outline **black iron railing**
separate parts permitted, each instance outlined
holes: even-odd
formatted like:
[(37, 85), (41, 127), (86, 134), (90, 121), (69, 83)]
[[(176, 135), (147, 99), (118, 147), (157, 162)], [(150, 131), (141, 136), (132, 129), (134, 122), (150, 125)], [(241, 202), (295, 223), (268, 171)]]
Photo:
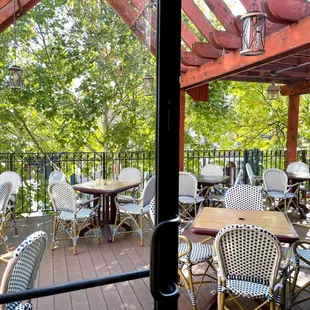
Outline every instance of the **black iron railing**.
[[(142, 173), (144, 182), (155, 172), (155, 152), (141, 151), (143, 152), (125, 152), (121, 153), (103, 152), (49, 153), (44, 155), (37, 153), (0, 153), (0, 173), (9, 170), (18, 172), (23, 180), (16, 203), (17, 207), (17, 213), (48, 212), (52, 210), (47, 190), (49, 174), (55, 169), (60, 169), (66, 174), (68, 181), (72, 184), (79, 183), (95, 179), (98, 177), (107, 178), (112, 178), (119, 173), (120, 169), (127, 167), (137, 167)], [(246, 182), (245, 163), (250, 163), (255, 174), (260, 176), (264, 169), (273, 167), (284, 169), (285, 165), (285, 158), (286, 154), (285, 150), (268, 150), (264, 151), (257, 149), (252, 150), (203, 150), (185, 151), (184, 156), (184, 170), (195, 174), (199, 174), (203, 166), (208, 163), (214, 163), (222, 166), (226, 174), (233, 173), (234, 180), (240, 170), (244, 171), (244, 182)], [(297, 160), (310, 164), (310, 150), (298, 150), (297, 155)]]

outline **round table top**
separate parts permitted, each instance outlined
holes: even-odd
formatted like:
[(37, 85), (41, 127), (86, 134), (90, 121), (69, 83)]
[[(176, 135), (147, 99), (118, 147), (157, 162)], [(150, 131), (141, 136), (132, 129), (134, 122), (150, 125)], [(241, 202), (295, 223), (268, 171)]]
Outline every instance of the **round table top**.
[(300, 172), (286, 172), (287, 175), (289, 180), (296, 181), (294, 182), (299, 182), (310, 181), (310, 173)]

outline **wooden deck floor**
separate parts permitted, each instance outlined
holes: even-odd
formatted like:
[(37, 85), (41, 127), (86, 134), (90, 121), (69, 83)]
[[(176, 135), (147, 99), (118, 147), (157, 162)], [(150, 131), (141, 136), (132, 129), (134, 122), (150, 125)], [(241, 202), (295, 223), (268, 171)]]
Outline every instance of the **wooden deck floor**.
[[(20, 220), (18, 224), (19, 230), (19, 235), (15, 236), (12, 229), (8, 229), (9, 244), (10, 250), (14, 250), (16, 246), (34, 231), (43, 230), (48, 234), (49, 242), (43, 258), (36, 282), (36, 287), (43, 287), (55, 284), (60, 284), (83, 279), (95, 278), (112, 274), (141, 269), (149, 267), (150, 251), (150, 235), (146, 238), (145, 246), (141, 248), (139, 238), (134, 234), (127, 234), (115, 243), (107, 243), (103, 237), (99, 247), (93, 238), (80, 239), (78, 243), (78, 255), (73, 255), (70, 241), (62, 241), (54, 251), (50, 250), (51, 233), (52, 229), (52, 217), (48, 216), (41, 217), (30, 217)], [(42, 298), (33, 301), (35, 309), (45, 310), (56, 309), (68, 310), (75, 309), (118, 309), (131, 309), (148, 310), (153, 309), (153, 301), (149, 286), (149, 278), (141, 279), (103, 286), (85, 290)], [(198, 309), (203, 309), (211, 295), (216, 293), (216, 284), (204, 284), (197, 299)], [(182, 287), (178, 305), (180, 310), (191, 309), (191, 305), (187, 292)], [(253, 300), (243, 299), (244, 309), (253, 309), (258, 306)], [(202, 237), (187, 233), (192, 241), (200, 241)], [(308, 302), (301, 307), (295, 309), (310, 309), (310, 303)], [(4, 270), (6, 265), (0, 265), (0, 275)], [(0, 253), (4, 253), (4, 246), (0, 244)], [(231, 304), (229, 309), (238, 309), (235, 305)]]

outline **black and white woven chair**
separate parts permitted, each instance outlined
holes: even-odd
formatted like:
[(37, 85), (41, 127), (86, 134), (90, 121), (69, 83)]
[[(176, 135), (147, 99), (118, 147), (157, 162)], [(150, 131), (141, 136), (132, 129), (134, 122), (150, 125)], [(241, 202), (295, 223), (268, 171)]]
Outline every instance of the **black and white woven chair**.
[(227, 295), (236, 302), (238, 306), (242, 309), (238, 300), (239, 296), (255, 299), (264, 299), (265, 301), (257, 309), (268, 303), (270, 304), (270, 309), (280, 309), (282, 304), (281, 299), (284, 278), (279, 273), (282, 252), (280, 243), (276, 237), (271, 233), (263, 228), (254, 226), (246, 225), (233, 224), (227, 226), (220, 230), (215, 239), (214, 244), (218, 266), (218, 309), (222, 310), (225, 306), (225, 297)]
[[(48, 190), (55, 214), (54, 215), (54, 223), (53, 228), (51, 249), (54, 250), (55, 244), (58, 240), (72, 240), (73, 244), (73, 253), (77, 255), (77, 243), (79, 238), (81, 238), (94, 237), (99, 245), (100, 243), (100, 230), (98, 218), (98, 213), (100, 198), (98, 197), (85, 201), (81, 205), (81, 201), (77, 201), (76, 194), (74, 190), (70, 184), (58, 181), (57, 181), (49, 185)], [(90, 230), (94, 233), (91, 235), (85, 235), (81, 237), (80, 234), (82, 230)], [(91, 208), (86, 207), (90, 202), (94, 202), (95, 206)], [(62, 232), (65, 236), (59, 237)]]
[[(46, 233), (42, 231), (37, 231), (25, 239), (17, 248), (8, 262), (2, 278), (0, 290), (0, 294), (12, 293), (22, 291), (33, 288), (35, 279), (46, 247), (47, 239)], [(5, 304), (0, 305), (0, 310), (28, 310), (32, 309), (32, 304), (30, 300), (23, 304), (21, 301), (17, 301)]]
[[(116, 235), (120, 234), (133, 233), (137, 233), (140, 235), (141, 245), (142, 247), (144, 244), (144, 230), (146, 230), (145, 226), (149, 225), (149, 212), (150, 204), (155, 195), (155, 178), (153, 175), (147, 182), (143, 190), (141, 198), (136, 199), (134, 202), (126, 203), (122, 203), (118, 201), (118, 197), (115, 197), (115, 201), (117, 214), (113, 231), (112, 242), (115, 242)], [(120, 227), (125, 224), (129, 225), (132, 229), (128, 231), (120, 231)], [(143, 221), (146, 220), (146, 223)]]
[[(141, 181), (142, 176), (140, 171), (136, 168), (132, 167), (126, 167), (121, 170), (118, 176), (118, 181), (123, 182), (135, 182), (140, 183)], [(117, 195), (117, 201), (120, 203), (133, 203), (138, 197), (138, 191), (139, 189), (140, 188), (136, 187), (132, 189), (125, 192), (127, 193), (121, 193)]]
[(262, 193), (260, 189), (255, 186), (250, 185), (246, 184), (239, 184), (228, 189), (225, 198), (225, 202), (226, 208), (232, 209), (247, 210), (264, 210), (264, 201)]
[(51, 172), (49, 176), (49, 184), (59, 181), (60, 182), (64, 182), (68, 183), (65, 175), (62, 171), (58, 170), (55, 170)]
[(6, 171), (0, 174), (0, 183), (5, 182), (11, 182), (12, 184), (12, 191), (8, 204), (7, 209), (7, 213), (6, 215), (8, 220), (11, 220), (14, 228), (16, 236), (18, 234), (17, 223), (15, 215), (16, 204), (17, 194), (18, 194), (21, 183), (21, 178), (19, 174), (13, 171)]
[(6, 252), (10, 251), (9, 250), (7, 242), (6, 223), (6, 207), (7, 209), (8, 202), (11, 196), (12, 190), (12, 183), (10, 182), (2, 182), (4, 183), (0, 183), (0, 216), (1, 220), (0, 225), (0, 236), (4, 243)]
[(200, 191), (198, 191), (198, 183), (196, 178), (193, 174), (186, 172), (179, 172), (179, 215), (182, 220), (192, 220), (196, 217), (197, 213), (197, 207), (201, 207), (204, 201), (204, 197), (199, 195)]
[[(293, 206), (296, 211), (298, 208), (296, 204), (297, 200), (296, 194), (298, 191), (298, 185), (300, 184), (295, 184), (288, 188), (288, 178), (285, 172), (279, 169), (275, 168), (270, 168), (263, 172), (264, 189), (266, 193), (269, 206), (272, 209), (276, 209), (281, 210), (281, 204), (283, 203), (284, 212), (287, 212), (290, 206)], [(289, 189), (296, 185), (297, 189), (293, 192), (290, 192)]]
[[(185, 224), (187, 225), (179, 226), (179, 236), (178, 259), (178, 267), (179, 283), (178, 283), (180, 287), (184, 286), (188, 292), (192, 305), (192, 309), (195, 310), (197, 309), (196, 298), (203, 283), (217, 283), (216, 274), (216, 270), (213, 264), (213, 249), (211, 244), (206, 243), (214, 238), (208, 237), (200, 242), (196, 243), (192, 243), (186, 236), (182, 235), (185, 229), (189, 228), (189, 222)], [(149, 213), (154, 226), (155, 224), (155, 196), (150, 205)], [(198, 274), (193, 271), (193, 267), (199, 264), (203, 264), (204, 262), (203, 268), (204, 272)], [(194, 277), (200, 276), (200, 281), (194, 281), (193, 278)], [(211, 269), (214, 274), (214, 276), (207, 272)], [(209, 276), (210, 280), (204, 280), (205, 276)], [(198, 284), (197, 288), (194, 287)]]
[(253, 172), (251, 165), (249, 163), (245, 163), (247, 164), (245, 165), (247, 174), (250, 184), (250, 185), (255, 186), (262, 183), (263, 178), (260, 176), (256, 176)]

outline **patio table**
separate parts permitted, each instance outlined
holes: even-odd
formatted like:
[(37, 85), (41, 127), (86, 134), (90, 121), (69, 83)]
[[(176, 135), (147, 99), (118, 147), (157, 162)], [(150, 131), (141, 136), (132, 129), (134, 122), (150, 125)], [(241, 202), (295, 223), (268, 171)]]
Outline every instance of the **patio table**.
[(115, 202), (114, 200), (117, 194), (132, 188), (139, 186), (140, 182), (122, 182), (115, 180), (105, 180), (104, 183), (99, 185), (94, 181), (73, 185), (73, 188), (78, 191), (96, 196), (101, 198), (101, 204), (98, 216), (99, 220), (100, 227), (104, 227), (105, 236), (108, 242), (112, 242), (112, 235), (110, 227), (110, 224), (115, 224), (116, 210)]
[(217, 184), (221, 184), (225, 183), (229, 180), (229, 176), (213, 175), (208, 175), (210, 176), (204, 175), (195, 175), (196, 178), (198, 183), (198, 189), (203, 188), (204, 188), (203, 193), (204, 196), (209, 187), (213, 186)]
[[(280, 242), (283, 242), (291, 244), (299, 240), (299, 238), (293, 226), (285, 213), (273, 211), (250, 211), (222, 208), (205, 208), (197, 215), (196, 219), (192, 225), (191, 230), (194, 234), (211, 236), (215, 237), (218, 232), (225, 226), (232, 224), (248, 224), (262, 227), (268, 230), (276, 236)], [(204, 310), (211, 309), (215, 306), (217, 299), (217, 293), (210, 298)]]

